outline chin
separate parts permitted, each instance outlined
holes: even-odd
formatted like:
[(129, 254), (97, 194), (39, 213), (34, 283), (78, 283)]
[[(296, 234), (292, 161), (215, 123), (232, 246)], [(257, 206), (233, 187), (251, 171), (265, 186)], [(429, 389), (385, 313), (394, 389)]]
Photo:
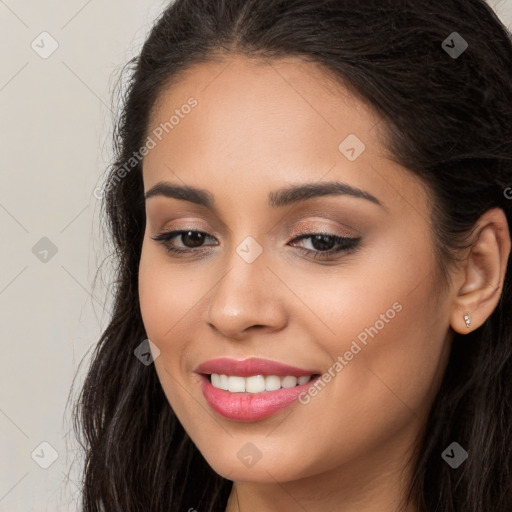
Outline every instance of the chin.
[(221, 476), (232, 481), (262, 483), (270, 483), (274, 484), (276, 481), (283, 482), (300, 479), (309, 475), (307, 469), (299, 466), (301, 460), (290, 460), (278, 453), (270, 457), (261, 452), (261, 458), (252, 460), (246, 456), (251, 452), (250, 442), (246, 443), (240, 443), (240, 449), (238, 442), (235, 449), (225, 447), (221, 453), (208, 453), (202, 452), (207, 462), (214, 471)]

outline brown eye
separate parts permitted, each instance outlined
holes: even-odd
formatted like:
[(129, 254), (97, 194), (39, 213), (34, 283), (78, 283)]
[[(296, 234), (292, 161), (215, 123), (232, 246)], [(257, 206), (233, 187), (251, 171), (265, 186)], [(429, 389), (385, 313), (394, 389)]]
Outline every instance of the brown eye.
[[(154, 240), (162, 243), (169, 252), (179, 254), (195, 252), (194, 248), (201, 248), (206, 238), (214, 238), (202, 232), (195, 230), (177, 230), (173, 231), (165, 232), (151, 238)], [(180, 239), (184, 246), (177, 246), (171, 241), (176, 238)]]
[[(341, 252), (347, 253), (355, 250), (359, 243), (361, 238), (344, 237), (332, 234), (324, 233), (310, 233), (308, 234), (303, 234), (299, 237), (295, 238), (293, 242), (310, 239), (313, 249), (308, 249), (303, 247), (298, 249), (302, 252), (317, 259), (333, 257), (333, 254), (337, 254)], [(334, 249), (337, 245), (339, 248)]]
[(181, 240), (185, 246), (190, 247), (200, 247), (203, 242), (205, 238), (203, 232), (191, 231), (181, 232)]

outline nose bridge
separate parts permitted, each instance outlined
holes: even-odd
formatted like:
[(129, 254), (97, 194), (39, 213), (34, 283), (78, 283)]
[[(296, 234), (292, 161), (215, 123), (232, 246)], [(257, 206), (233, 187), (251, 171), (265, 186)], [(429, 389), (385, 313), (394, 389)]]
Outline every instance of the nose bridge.
[(271, 329), (280, 328), (285, 320), (284, 310), (280, 298), (280, 292), (276, 290), (277, 280), (267, 267), (270, 263), (268, 259), (269, 251), (254, 236), (246, 235), (239, 243), (234, 242), (231, 252), (225, 263), (225, 271), (210, 295), (206, 321), (228, 336), (237, 337), (248, 328), (255, 325), (268, 327)]

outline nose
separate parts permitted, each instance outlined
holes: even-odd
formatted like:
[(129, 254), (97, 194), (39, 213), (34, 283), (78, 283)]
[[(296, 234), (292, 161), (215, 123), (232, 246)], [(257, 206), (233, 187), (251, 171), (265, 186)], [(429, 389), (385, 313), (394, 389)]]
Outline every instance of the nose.
[(256, 331), (269, 333), (280, 330), (286, 325), (288, 319), (284, 301), (286, 288), (276, 274), (268, 268), (265, 259), (261, 256), (251, 263), (246, 263), (235, 251), (224, 273), (209, 295), (208, 307), (203, 319), (214, 329), (229, 339), (241, 340), (252, 335)]

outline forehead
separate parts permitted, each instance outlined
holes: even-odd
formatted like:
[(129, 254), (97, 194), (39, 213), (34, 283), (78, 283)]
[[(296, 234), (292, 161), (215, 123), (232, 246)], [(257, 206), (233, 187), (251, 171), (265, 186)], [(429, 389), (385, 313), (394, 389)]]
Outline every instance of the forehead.
[[(326, 148), (342, 136), (352, 132), (369, 141), (376, 135), (368, 133), (380, 121), (377, 115), (365, 104), (334, 79), (332, 74), (317, 64), (294, 58), (274, 60), (251, 59), (235, 56), (223, 60), (193, 65), (181, 75), (179, 81), (164, 89), (156, 103), (150, 119), (150, 127), (164, 123), (192, 97), (199, 103), (189, 117), (200, 118), (200, 123), (188, 122), (172, 129), (172, 135), (186, 137), (189, 124), (202, 143), (209, 141), (226, 144), (243, 144), (248, 151), (255, 145), (276, 143), (282, 145), (292, 130), (295, 141), (299, 136), (315, 144), (305, 144), (304, 150), (314, 145), (318, 149), (318, 141), (325, 138)], [(251, 136), (257, 134), (258, 138), (252, 141)]]
[[(192, 66), (174, 83), (162, 92), (153, 110), (147, 132), (149, 136), (160, 127), (161, 139), (143, 160), (145, 190), (161, 180), (180, 180), (191, 185), (243, 192), (245, 197), (260, 189), (262, 183), (278, 185), (326, 179), (339, 179), (370, 192), (378, 190), (381, 195), (405, 188), (412, 177), (391, 160), (383, 143), (383, 123), (371, 107), (334, 79), (332, 75), (319, 65), (292, 58), (267, 61), (243, 58), (238, 56)], [(358, 154), (356, 159), (348, 159), (346, 151), (354, 147)], [(196, 106), (188, 108), (192, 98)]]

